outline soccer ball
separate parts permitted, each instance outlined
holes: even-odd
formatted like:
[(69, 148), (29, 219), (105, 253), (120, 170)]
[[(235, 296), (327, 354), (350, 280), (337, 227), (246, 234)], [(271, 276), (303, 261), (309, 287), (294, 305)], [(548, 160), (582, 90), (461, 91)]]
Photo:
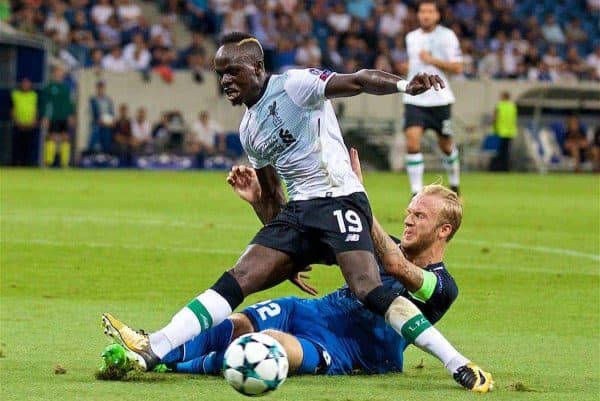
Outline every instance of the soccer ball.
[(225, 378), (230, 385), (239, 392), (248, 396), (264, 395), (276, 389), (285, 381), (288, 371), (288, 358), (283, 346), (270, 336), (260, 333), (249, 333), (238, 338), (230, 344), (225, 353), (223, 367)]

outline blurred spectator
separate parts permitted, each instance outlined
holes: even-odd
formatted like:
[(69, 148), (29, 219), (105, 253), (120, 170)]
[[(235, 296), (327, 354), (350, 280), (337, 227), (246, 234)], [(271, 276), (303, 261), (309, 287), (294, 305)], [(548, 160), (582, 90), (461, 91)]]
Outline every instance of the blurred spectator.
[(333, 71), (342, 71), (344, 61), (341, 55), (338, 50), (338, 41), (337, 36), (332, 35), (327, 37), (326, 46), (322, 59), (323, 61), (323, 66)]
[(153, 65), (154, 63), (153, 71), (162, 78), (164, 82), (171, 83), (174, 79), (174, 74), (172, 66), (175, 64), (177, 57), (176, 52), (167, 48), (159, 47), (154, 49), (153, 54)]
[(547, 64), (542, 61), (535, 67), (531, 67), (528, 72), (528, 81), (549, 82), (557, 82), (557, 76), (556, 72), (550, 69)]
[(221, 31), (221, 34), (225, 35), (224, 34), (232, 32), (249, 32), (248, 23), (248, 14), (243, 0), (232, 0), (230, 10), (225, 14)]
[(106, 24), (108, 20), (114, 13), (114, 7), (110, 4), (110, 0), (98, 0), (94, 6), (91, 9), (90, 15), (96, 25), (101, 25)]
[(351, 16), (347, 13), (343, 1), (337, 0), (330, 12), (327, 21), (331, 29), (338, 34), (342, 34), (348, 31), (352, 20)]
[(67, 20), (64, 15), (65, 11), (65, 4), (60, 1), (56, 1), (52, 7), (52, 11), (46, 20), (44, 25), (44, 29), (46, 32), (55, 31), (57, 34), (57, 39), (63, 41), (69, 40), (70, 26)]
[(494, 52), (487, 50), (483, 58), (480, 62), (478, 68), (478, 73), (480, 78), (485, 78), (489, 79), (494, 78), (498, 78), (502, 73), (503, 48), (500, 48)]
[(199, 84), (204, 82), (204, 75), (206, 71), (210, 72), (207, 67), (205, 56), (203, 52), (196, 51), (189, 54), (187, 61), (188, 66), (192, 73), (195, 82)]
[(189, 25), (192, 30), (204, 33), (216, 33), (215, 21), (210, 12), (208, 0), (187, 0), (186, 4), (186, 8), (189, 13), (190, 19)]
[(151, 55), (146, 45), (143, 35), (140, 33), (136, 33), (133, 37), (133, 42), (124, 47), (123, 55), (123, 59), (125, 63), (130, 69), (143, 72), (148, 70), (150, 66)]
[(550, 46), (547, 51), (544, 55), (542, 59), (545, 64), (552, 70), (556, 70), (563, 62), (562, 58), (559, 56), (557, 50), (556, 46)]
[(320, 67), (322, 63), (321, 62), (321, 50), (318, 45), (316, 39), (309, 37), (305, 37), (302, 41), (297, 50), (295, 60), (296, 64), (304, 68), (311, 67)]
[(395, 6), (393, 3), (389, 3), (379, 22), (379, 33), (388, 39), (392, 39), (401, 32), (402, 28), (402, 21), (401, 17), (395, 13)]
[(527, 52), (524, 56), (523, 61), (525, 64), (527, 68), (536, 68), (542, 60), (539, 54), (539, 51), (536, 46), (530, 46)]
[(581, 171), (581, 164), (585, 159), (591, 148), (579, 119), (577, 116), (568, 116), (566, 123), (566, 129), (565, 140), (563, 146), (563, 153), (573, 159), (574, 163), (574, 170), (577, 172)]
[(163, 14), (160, 18), (160, 23), (156, 24), (151, 27), (150, 34), (151, 42), (153, 46), (157, 46), (170, 47), (174, 46), (175, 40), (173, 29), (173, 23), (172, 19), (169, 15)]
[(196, 54), (201, 55), (204, 59), (206, 56), (206, 49), (204, 43), (204, 37), (202, 33), (198, 32), (192, 32), (191, 39), (189, 46), (180, 51), (177, 64), (179, 68), (185, 68), (189, 67), (188, 61), (188, 57), (192, 54)]
[(135, 145), (135, 141), (132, 134), (132, 127), (127, 104), (121, 104), (119, 107), (119, 114), (114, 127), (114, 152), (125, 165), (132, 165), (134, 147)]
[(55, 66), (52, 71), (51, 79), (42, 92), (42, 127), (47, 133), (44, 152), (44, 159), (47, 166), (53, 165), (56, 157), (57, 146), (60, 142), (60, 166), (67, 167), (70, 161), (70, 153), (71, 147), (69, 133), (74, 123), (74, 106), (72, 102), (69, 88), (65, 81), (65, 72), (63, 68), (59, 66)]
[(470, 21), (475, 19), (477, 15), (478, 9), (477, 5), (475, 4), (475, 0), (459, 0), (454, 7), (454, 13), (456, 17), (462, 20)]
[(475, 77), (477, 73), (475, 60), (473, 50), (473, 46), (471, 41), (466, 40), (461, 43), (461, 48), (463, 56), (463, 75), (467, 78), (471, 78)]
[(110, 49), (121, 45), (121, 29), (117, 18), (114, 14), (110, 16), (105, 24), (101, 24), (98, 28), (99, 40), (101, 44), (104, 49)]
[(102, 49), (97, 48), (93, 50), (92, 50), (89, 63), (86, 66), (90, 68), (95, 69), (97, 74), (99, 74), (103, 67), (102, 66), (102, 62), (104, 55)]
[(567, 49), (564, 66), (565, 66), (565, 69), (572, 73), (576, 80), (579, 78), (584, 78), (589, 69), (584, 60), (579, 56), (577, 48), (574, 46), (572, 46)]
[(224, 155), (226, 151), (226, 139), (222, 127), (212, 119), (207, 111), (201, 111), (198, 116), (198, 119), (192, 123), (188, 140), (188, 148), (190, 152), (197, 155), (197, 161), (199, 166), (203, 166), (205, 157), (215, 154)]
[(168, 126), (169, 122), (169, 116), (166, 112), (161, 114), (161, 118), (152, 128), (152, 136), (154, 144), (155, 150), (160, 153), (164, 150), (165, 145), (168, 140), (169, 136)]
[(516, 103), (510, 99), (510, 93), (506, 91), (501, 94), (500, 100), (497, 104), (494, 113), (494, 130), (496, 135), (500, 137), (500, 143), (496, 157), (491, 161), (490, 170), (495, 171), (510, 171), (510, 149), (512, 140), (518, 133), (517, 122), (518, 116)]
[(13, 24), (19, 31), (30, 34), (34, 34), (38, 32), (38, 27), (36, 21), (36, 13), (33, 8), (29, 7), (25, 7), (18, 15)]
[(150, 123), (147, 118), (146, 108), (141, 107), (137, 110), (135, 118), (133, 118), (131, 122), (132, 142), (134, 153), (150, 153), (152, 150), (152, 132)]
[(20, 83), (19, 89), (12, 90), (10, 95), (11, 105), (11, 117), (13, 125), (13, 138), (12, 142), (13, 152), (13, 165), (20, 166), (30, 165), (35, 162), (33, 156), (37, 147), (36, 138), (36, 129), (38, 117), (38, 95), (32, 88), (32, 82), (27, 78), (23, 78)]
[(600, 80), (600, 43), (595, 46), (595, 51), (587, 56), (586, 60), (586, 64), (587, 64), (591, 72), (592, 78), (596, 80)]
[(569, 43), (579, 44), (588, 41), (588, 35), (583, 29), (581, 25), (581, 21), (577, 18), (572, 18), (566, 26), (565, 29), (566, 34), (566, 38)]
[(88, 146), (88, 152), (93, 153), (99, 151), (106, 153), (110, 153), (112, 148), (113, 132), (113, 128), (115, 124), (115, 116), (113, 102), (111, 98), (106, 95), (106, 86), (104, 81), (100, 81), (96, 83), (96, 95), (90, 98), (91, 129), (91, 133)]
[(276, 29), (276, 23), (273, 11), (272, 11), (267, 0), (260, 0), (256, 2), (257, 9), (255, 13), (250, 16), (250, 24), (252, 35), (258, 39), (262, 45), (265, 58), (265, 64), (267, 68), (272, 68), (273, 55), (276, 49), (278, 33)]
[(132, 69), (125, 58), (123, 57), (123, 53), (120, 46), (114, 46), (109, 54), (103, 57), (102, 62), (102, 68), (108, 71), (120, 73), (131, 71)]
[(141, 10), (139, 6), (130, 0), (116, 0), (117, 8), (117, 13), (119, 18), (122, 23), (123, 29), (130, 29), (138, 25), (138, 21), (141, 16)]
[(541, 28), (544, 39), (548, 42), (552, 44), (563, 44), (566, 42), (566, 38), (562, 29), (558, 23), (557, 23), (553, 14), (546, 15), (545, 22)]

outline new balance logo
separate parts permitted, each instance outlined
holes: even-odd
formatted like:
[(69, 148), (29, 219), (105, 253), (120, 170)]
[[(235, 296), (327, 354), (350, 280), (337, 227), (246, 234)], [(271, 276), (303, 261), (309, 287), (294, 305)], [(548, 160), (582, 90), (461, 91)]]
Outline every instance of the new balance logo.
[(348, 234), (346, 237), (345, 242), (356, 242), (360, 240), (360, 238), (359, 234)]

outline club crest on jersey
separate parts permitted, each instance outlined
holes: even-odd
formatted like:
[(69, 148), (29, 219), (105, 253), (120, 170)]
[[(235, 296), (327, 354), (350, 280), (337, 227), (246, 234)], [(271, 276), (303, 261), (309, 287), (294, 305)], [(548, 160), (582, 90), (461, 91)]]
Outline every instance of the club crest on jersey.
[(319, 77), (322, 81), (326, 81), (328, 77), (332, 74), (332, 71), (328, 70), (322, 70), (314, 68), (310, 68), (309, 71), (310, 73), (314, 75), (318, 75)]
[(279, 115), (276, 108), (277, 107), (276, 102), (277, 101), (273, 101), (273, 103), (269, 106), (268, 107), (269, 112), (269, 116), (272, 117), (272, 121), (275, 127), (279, 127), (283, 125), (283, 121)]

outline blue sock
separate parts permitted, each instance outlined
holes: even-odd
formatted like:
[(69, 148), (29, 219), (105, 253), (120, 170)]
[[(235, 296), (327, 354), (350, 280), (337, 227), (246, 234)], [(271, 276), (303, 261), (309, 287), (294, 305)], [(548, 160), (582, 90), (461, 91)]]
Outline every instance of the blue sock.
[(216, 352), (214, 351), (202, 356), (185, 362), (177, 363), (174, 370), (179, 373), (204, 374), (216, 374), (220, 373), (223, 365), (224, 352)]
[(231, 341), (234, 327), (231, 320), (225, 319), (223, 322), (207, 330), (202, 332), (197, 336), (176, 349), (168, 353), (165, 357), (161, 359), (161, 363), (170, 364), (181, 362), (190, 361), (210, 353), (214, 351), (219, 352), (224, 352)]
[(297, 337), (301, 345), (303, 352), (303, 357), (302, 362), (298, 369), (295, 373), (300, 374), (315, 374), (319, 366), (321, 359), (320, 354), (316, 347), (314, 343), (301, 337)]
[(184, 347), (183, 345), (181, 346), (176, 348), (171, 351), (161, 359), (161, 363), (168, 364), (170, 364), (178, 362), (182, 360), (183, 360), (184, 351)]

